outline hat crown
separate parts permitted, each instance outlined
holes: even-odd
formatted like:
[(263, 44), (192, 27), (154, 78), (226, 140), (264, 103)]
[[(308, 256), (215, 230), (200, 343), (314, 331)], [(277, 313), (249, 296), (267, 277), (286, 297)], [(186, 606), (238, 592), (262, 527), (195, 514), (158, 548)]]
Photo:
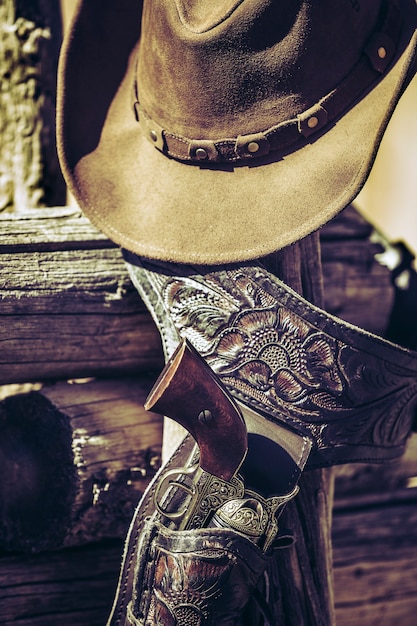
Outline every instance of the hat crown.
[(179, 17), (182, 23), (192, 31), (198, 33), (202, 33), (207, 31), (219, 24), (232, 14), (236, 7), (244, 2), (244, 0), (188, 0), (175, 0)]
[(314, 104), (339, 84), (359, 60), (369, 37), (375, 28), (382, 0), (369, 0), (359, 5), (359, 1), (343, 0), (229, 0), (209, 4), (201, 0), (144, 0), (142, 32), (137, 75), (138, 96), (141, 106), (148, 116), (163, 128), (185, 137), (213, 139), (257, 132), (295, 116)]

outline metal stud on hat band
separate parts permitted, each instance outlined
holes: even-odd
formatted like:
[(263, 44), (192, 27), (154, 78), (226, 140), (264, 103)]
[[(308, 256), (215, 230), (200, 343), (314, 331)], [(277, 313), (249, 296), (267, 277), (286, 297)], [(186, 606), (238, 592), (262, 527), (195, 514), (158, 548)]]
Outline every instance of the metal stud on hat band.
[(236, 138), (226, 137), (216, 139), (190, 138), (182, 136), (170, 129), (164, 129), (148, 116), (140, 104), (139, 87), (135, 79), (133, 109), (142, 131), (155, 147), (169, 156), (187, 162), (235, 162), (251, 160), (264, 156), (271, 151), (284, 151), (320, 131), (352, 105), (355, 100), (382, 74), (386, 72), (396, 51), (396, 44), (400, 31), (399, 12), (393, 6), (386, 22), (385, 32), (375, 32), (367, 43), (361, 59), (346, 78), (337, 87), (315, 104), (293, 118), (281, 122), (275, 126), (247, 135), (242, 135)]

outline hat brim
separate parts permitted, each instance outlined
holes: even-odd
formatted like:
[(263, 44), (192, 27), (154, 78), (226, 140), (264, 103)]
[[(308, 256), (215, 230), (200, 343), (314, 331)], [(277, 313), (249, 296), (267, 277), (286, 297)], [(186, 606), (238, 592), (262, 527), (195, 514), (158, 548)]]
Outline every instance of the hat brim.
[[(248, 260), (264, 256), (306, 236), (328, 221), (357, 196), (370, 172), (380, 141), (410, 73), (416, 50), (416, 5), (414, 0), (401, 0), (404, 18), (404, 27), (395, 61), (383, 79), (325, 132), (299, 149), (278, 158), (255, 162), (247, 166), (213, 169), (183, 163), (163, 155), (142, 134), (132, 112), (132, 91), (140, 25), (132, 26), (132, 17), (125, 0), (118, 3), (119, 9), (109, 18), (102, 17), (99, 29), (101, 38), (94, 34), (90, 22), (92, 14), (105, 16), (108, 0), (86, 0), (80, 6), (61, 57), (58, 93), (58, 147), (64, 173), (69, 187), (82, 209), (95, 225), (116, 243), (139, 255), (160, 260), (188, 263), (217, 264)], [(124, 34), (122, 47), (114, 33)], [(111, 71), (112, 81), (105, 73)]]

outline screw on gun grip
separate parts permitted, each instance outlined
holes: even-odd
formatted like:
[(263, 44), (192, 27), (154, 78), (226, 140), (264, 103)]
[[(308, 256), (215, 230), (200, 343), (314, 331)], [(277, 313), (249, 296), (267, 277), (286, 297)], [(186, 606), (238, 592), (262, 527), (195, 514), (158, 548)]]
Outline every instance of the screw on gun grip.
[(247, 432), (245, 422), (239, 409), (211, 369), (186, 339), (179, 346), (165, 367), (150, 393), (145, 403), (144, 408), (170, 417), (187, 429), (197, 442), (200, 453), (200, 467), (205, 471), (226, 481), (230, 480), (241, 466), (247, 451)]

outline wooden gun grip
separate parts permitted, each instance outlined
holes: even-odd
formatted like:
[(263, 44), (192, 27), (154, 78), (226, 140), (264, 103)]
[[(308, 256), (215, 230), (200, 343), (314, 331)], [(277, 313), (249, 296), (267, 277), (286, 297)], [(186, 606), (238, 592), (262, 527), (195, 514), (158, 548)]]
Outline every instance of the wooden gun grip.
[(247, 429), (240, 410), (204, 360), (188, 341), (184, 340), (178, 347), (159, 377), (147, 398), (144, 405), (146, 410), (150, 410), (170, 417), (186, 428), (196, 441), (200, 451), (200, 468), (228, 482), (237, 471), (245, 458), (247, 450)]

